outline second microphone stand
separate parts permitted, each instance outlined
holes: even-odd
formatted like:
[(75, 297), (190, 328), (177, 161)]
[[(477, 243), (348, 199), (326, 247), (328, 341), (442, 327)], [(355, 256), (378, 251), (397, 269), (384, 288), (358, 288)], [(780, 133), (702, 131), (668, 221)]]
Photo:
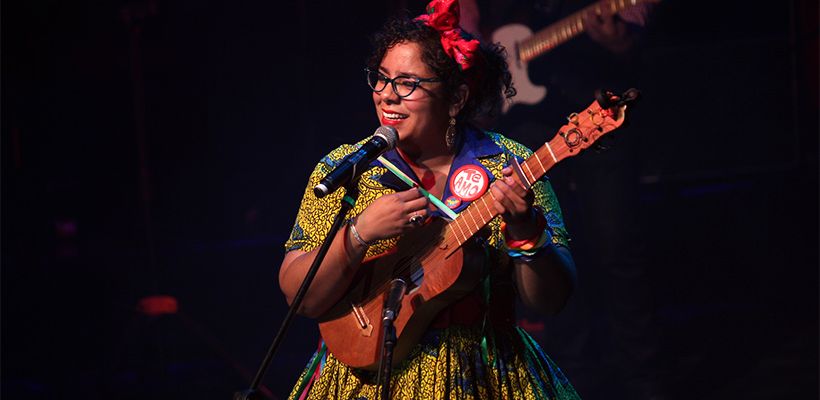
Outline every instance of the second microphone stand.
[(259, 368), (249, 388), (243, 391), (234, 392), (233, 400), (255, 400), (259, 398), (258, 389), (274, 355), (290, 325), (293, 317), (300, 306), (328, 250), (338, 231), (342, 226), (346, 215), (354, 207), (358, 197), (358, 180), (353, 180), (344, 186), (346, 195), (342, 199), (340, 208), (329, 231), (320, 247), (314, 260), (294, 298), (282, 324)]

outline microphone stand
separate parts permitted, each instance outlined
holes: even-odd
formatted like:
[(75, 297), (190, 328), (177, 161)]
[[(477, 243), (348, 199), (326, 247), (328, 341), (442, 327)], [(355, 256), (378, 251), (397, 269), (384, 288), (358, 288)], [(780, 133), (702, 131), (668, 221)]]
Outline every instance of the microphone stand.
[(338, 231), (341, 227), (348, 212), (354, 207), (358, 197), (358, 178), (348, 182), (344, 187), (346, 191), (341, 203), (340, 211), (335, 216), (334, 221), (300, 287), (297, 292), (285, 317), (249, 388), (245, 390), (234, 393), (233, 400), (259, 400), (258, 389), (274, 355), (291, 323), (293, 317), (300, 306), (330, 246)]
[(390, 398), (390, 382), (392, 371), (393, 349), (397, 341), (395, 328), (393, 323), (400, 310), (401, 302), (407, 286), (404, 280), (396, 278), (391, 283), (391, 288), (385, 301), (382, 320), (383, 339), (377, 383), (381, 388), (381, 392), (380, 399), (387, 400)]

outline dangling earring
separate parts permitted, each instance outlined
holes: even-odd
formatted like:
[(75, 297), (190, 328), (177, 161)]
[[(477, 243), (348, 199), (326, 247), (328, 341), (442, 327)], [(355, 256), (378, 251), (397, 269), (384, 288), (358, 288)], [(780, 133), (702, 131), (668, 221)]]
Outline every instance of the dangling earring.
[(456, 135), (457, 131), (455, 127), (456, 123), (456, 119), (452, 116), (449, 121), (449, 125), (446, 131), (445, 137), (447, 149), (452, 151), (455, 146), (456, 139)]

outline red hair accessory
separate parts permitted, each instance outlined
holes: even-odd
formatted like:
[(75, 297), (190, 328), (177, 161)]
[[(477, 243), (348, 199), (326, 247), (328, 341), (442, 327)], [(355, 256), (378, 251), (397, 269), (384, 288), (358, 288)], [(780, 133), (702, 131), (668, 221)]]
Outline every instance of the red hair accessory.
[(473, 65), (473, 56), (479, 46), (479, 41), (473, 38), (459, 27), (459, 19), (460, 15), (458, 1), (456, 0), (433, 0), (427, 5), (426, 14), (419, 15), (415, 20), (420, 21), (438, 31), (441, 37), (441, 43), (446, 53), (457, 62), (462, 70), (466, 70)]

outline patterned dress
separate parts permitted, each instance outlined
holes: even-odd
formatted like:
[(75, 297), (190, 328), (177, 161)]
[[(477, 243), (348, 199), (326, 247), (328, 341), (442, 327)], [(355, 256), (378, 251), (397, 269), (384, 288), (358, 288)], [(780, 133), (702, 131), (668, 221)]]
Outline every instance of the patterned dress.
[[(406, 359), (393, 369), (391, 380), (391, 398), (396, 399), (579, 399), (578, 395), (560, 370), (526, 332), (515, 326), (514, 305), (515, 298), (511, 260), (501, 248), (503, 241), (499, 217), (495, 217), (484, 230), (482, 242), (487, 251), (490, 270), (483, 282), (473, 292), (441, 312)], [(348, 367), (339, 361), (322, 345), (309, 362), (288, 399), (378, 399), (376, 373)], [(454, 186), (455, 172), (468, 168), (484, 170), (489, 183), (503, 175), (501, 171), (515, 156), (521, 161), (533, 153), (522, 145), (496, 133), (466, 130), (454, 160), (442, 198), (457, 213), (465, 209), (471, 201), (462, 201)], [(285, 246), (286, 250), (310, 251), (320, 246), (338, 209), (343, 189), (317, 200), (311, 189), (348, 154), (359, 148), (360, 144), (342, 145), (323, 158), (311, 175), (290, 237)], [(359, 197), (355, 207), (346, 218), (351, 219), (360, 213), (378, 197), (408, 189), (407, 185), (375, 160), (371, 168), (362, 174), (359, 184)], [(533, 185), (536, 207), (544, 213), (555, 245), (568, 246), (568, 237), (557, 200), (548, 180), (544, 178)], [(385, 157), (418, 182), (418, 178), (394, 149), (385, 153)], [(369, 248), (366, 257), (378, 255), (394, 246), (397, 238), (379, 242)], [(437, 210), (432, 216), (444, 215)]]

